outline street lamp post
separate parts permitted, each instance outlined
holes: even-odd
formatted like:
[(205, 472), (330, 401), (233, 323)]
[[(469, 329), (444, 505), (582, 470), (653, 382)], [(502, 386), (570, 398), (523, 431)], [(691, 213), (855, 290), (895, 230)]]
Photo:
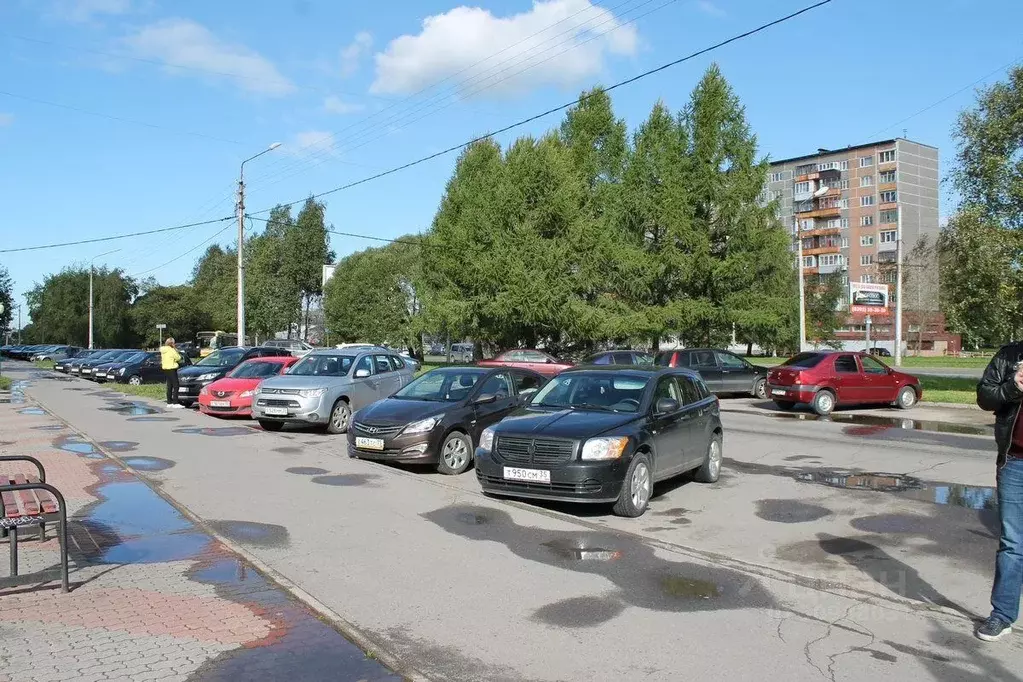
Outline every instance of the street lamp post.
[(802, 235), (798, 215), (795, 215), (795, 226), (797, 242), (797, 262), (799, 297), (799, 352), (804, 352), (806, 345), (805, 293), (804, 284)]
[(281, 143), (275, 142), (266, 149), (242, 162), (240, 168), (237, 208), (238, 231), (237, 256), (237, 337), (239, 346), (244, 345), (245, 333), (244, 270), (244, 187), (244, 165), (249, 162), (279, 147)]
[(89, 279), (89, 294), (88, 317), (88, 347), (90, 350), (94, 348), (94, 341), (93, 320), (94, 320), (93, 285), (94, 261), (98, 258), (118, 252), (119, 248), (111, 251), (100, 254), (92, 258), (90, 262)]

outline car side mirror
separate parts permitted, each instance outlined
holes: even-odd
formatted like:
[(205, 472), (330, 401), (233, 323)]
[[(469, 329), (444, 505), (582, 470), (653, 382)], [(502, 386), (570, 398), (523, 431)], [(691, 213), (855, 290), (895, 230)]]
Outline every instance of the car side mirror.
[(354, 378), (365, 378), (370, 376), (369, 370), (365, 369), (357, 369), (354, 374)]
[(474, 404), (488, 404), (496, 402), (497, 398), (496, 394), (489, 393), (485, 394), (482, 394), (474, 400)]
[(660, 398), (655, 405), (655, 413), (659, 415), (674, 413), (679, 409), (679, 403), (671, 398)]

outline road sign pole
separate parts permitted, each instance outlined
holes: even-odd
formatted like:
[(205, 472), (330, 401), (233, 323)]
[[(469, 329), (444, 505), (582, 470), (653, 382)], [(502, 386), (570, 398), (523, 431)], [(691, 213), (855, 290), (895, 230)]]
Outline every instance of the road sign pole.
[(866, 338), (866, 349), (868, 353), (870, 350), (871, 336), (870, 336), (872, 321), (871, 315), (867, 315), (865, 318)]

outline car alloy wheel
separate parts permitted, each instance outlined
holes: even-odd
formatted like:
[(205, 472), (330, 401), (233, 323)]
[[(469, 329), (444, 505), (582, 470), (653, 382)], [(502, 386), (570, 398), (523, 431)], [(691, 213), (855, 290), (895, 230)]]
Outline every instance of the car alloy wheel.
[(335, 405), (331, 413), (329, 426), (328, 427), (331, 432), (336, 434), (345, 433), (348, 428), (351, 416), (351, 407), (343, 400), (339, 400)]
[(898, 406), (902, 409), (908, 409), (914, 406), (917, 400), (916, 393), (912, 387), (906, 386), (901, 389), (898, 396)]
[(766, 379), (760, 379), (755, 383), (753, 392), (754, 396), (759, 399), (766, 399), (767, 397)]
[(128, 383), (134, 386), (138, 386), (142, 384), (142, 380), (140, 376), (134, 375), (129, 378)]
[(823, 416), (828, 415), (834, 410), (835, 404), (835, 399), (834, 394), (827, 390), (820, 390), (815, 396), (813, 402), (813, 408), (817, 414)]
[(438, 472), (449, 475), (461, 474), (469, 465), (471, 456), (471, 446), (466, 436), (458, 432), (449, 434), (442, 445), (438, 467)]
[(629, 484), (629, 491), (633, 506), (637, 509), (645, 509), (651, 495), (652, 485), (649, 469), (644, 463), (641, 463), (634, 468)]

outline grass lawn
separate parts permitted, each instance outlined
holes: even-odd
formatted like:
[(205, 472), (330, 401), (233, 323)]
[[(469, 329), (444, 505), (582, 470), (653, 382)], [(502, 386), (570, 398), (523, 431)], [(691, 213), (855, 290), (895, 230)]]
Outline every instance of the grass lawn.
[(923, 390), (923, 402), (934, 402), (968, 404), (976, 404), (976, 387), (977, 383), (976, 379), (941, 377), (921, 377), (920, 379)]
[(129, 395), (162, 400), (166, 398), (166, 388), (164, 383), (144, 384), (137, 386), (112, 382), (106, 382), (103, 386)]
[(37, 368), (42, 369), (53, 369), (55, 363), (51, 360), (40, 360), (33, 363)]

